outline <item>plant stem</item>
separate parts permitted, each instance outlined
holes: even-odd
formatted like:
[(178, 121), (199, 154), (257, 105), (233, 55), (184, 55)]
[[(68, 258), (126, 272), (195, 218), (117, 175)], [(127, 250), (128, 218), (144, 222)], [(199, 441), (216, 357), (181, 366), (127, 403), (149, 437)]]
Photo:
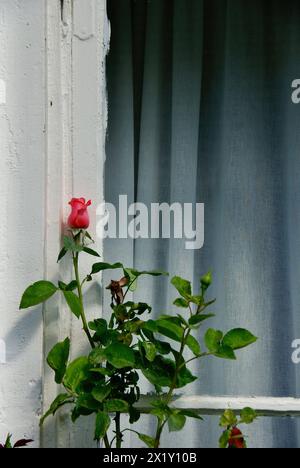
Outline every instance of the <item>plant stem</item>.
[(85, 315), (83, 299), (82, 287), (79, 274), (79, 254), (77, 251), (73, 256), (73, 261), (75, 276), (77, 284), (78, 295), (80, 302), (81, 308), (81, 312), (80, 314), (83, 326), (83, 329), (87, 337), (92, 348), (95, 348), (95, 343), (94, 343), (91, 335), (89, 330), (87, 320)]
[[(168, 406), (172, 400), (174, 391), (176, 388), (177, 380), (179, 371), (180, 371), (182, 366), (180, 362), (183, 355), (184, 349), (186, 344), (186, 340), (187, 340), (191, 332), (191, 330), (190, 329), (186, 329), (183, 334), (181, 342), (180, 350), (178, 356), (176, 360), (176, 365), (173, 380), (168, 393), (165, 398), (165, 402)], [(153, 448), (159, 448), (161, 436), (165, 425), (167, 421), (166, 420), (162, 422), (158, 419), (157, 429), (155, 439), (155, 447)]]
[(109, 449), (110, 447), (110, 445), (107, 434), (103, 437), (104, 444), (106, 449)]
[(123, 440), (121, 429), (121, 413), (117, 412), (116, 415), (115, 419), (116, 433), (116, 448), (119, 449), (122, 447), (122, 438)]

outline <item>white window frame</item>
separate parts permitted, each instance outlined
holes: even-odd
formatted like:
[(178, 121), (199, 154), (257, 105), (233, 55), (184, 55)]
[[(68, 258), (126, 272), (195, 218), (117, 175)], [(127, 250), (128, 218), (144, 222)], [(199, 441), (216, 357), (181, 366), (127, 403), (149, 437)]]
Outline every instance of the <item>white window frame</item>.
[[(109, 24), (106, 14), (106, 0), (45, 0), (47, 6), (46, 37), (47, 50), (46, 55), (46, 114), (47, 192), (47, 225), (45, 234), (46, 244), (46, 276), (50, 278), (68, 274), (63, 264), (58, 267), (56, 257), (61, 241), (61, 219), (67, 215), (66, 211), (62, 213), (61, 208), (72, 194), (85, 195), (96, 201), (103, 200), (103, 171), (105, 159), (105, 146), (107, 106), (105, 78), (105, 59), (109, 43)], [(264, 416), (300, 416), (300, 399), (292, 398), (254, 397), (218, 397), (197, 395), (176, 398), (173, 403), (176, 407), (192, 409), (204, 414), (220, 414), (227, 408), (238, 411), (245, 407), (250, 406)], [(44, 321), (45, 333), (44, 355), (46, 355), (53, 344), (71, 333), (81, 346), (78, 324), (73, 327), (73, 319), (69, 317), (62, 303), (58, 300), (56, 310), (56, 320), (53, 320), (53, 302), (50, 309), (45, 307)], [(60, 447), (74, 446), (74, 426), (67, 422), (67, 418), (59, 416), (42, 431), (42, 447)], [(52, 374), (45, 365), (43, 380), (43, 410), (45, 411), (57, 394), (58, 388), (53, 382)], [(151, 397), (144, 396), (139, 405), (143, 411), (149, 412)], [(81, 442), (88, 446), (89, 438)], [(85, 193), (88, 186), (90, 193)]]

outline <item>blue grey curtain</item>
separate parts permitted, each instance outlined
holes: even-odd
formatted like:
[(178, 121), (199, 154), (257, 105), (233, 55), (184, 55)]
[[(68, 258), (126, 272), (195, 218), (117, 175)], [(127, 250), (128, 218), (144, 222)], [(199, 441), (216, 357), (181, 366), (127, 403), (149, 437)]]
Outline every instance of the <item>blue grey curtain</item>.
[[(300, 107), (291, 102), (291, 82), (300, 76), (300, 2), (296, 0), (253, 0), (249, 2), (238, 0), (108, 0), (108, 6), (112, 29), (111, 49), (108, 59), (109, 127), (107, 141), (106, 184), (106, 201), (117, 204), (119, 194), (127, 194), (129, 203), (136, 201), (148, 204), (155, 202), (205, 203), (205, 246), (199, 251), (186, 251), (183, 240), (107, 240), (105, 244), (105, 258), (112, 261), (120, 260), (137, 268), (162, 269), (194, 281), (195, 287), (199, 284), (199, 277), (208, 270), (213, 270), (214, 282), (211, 295), (216, 298), (214, 326), (225, 330), (238, 326), (247, 327), (260, 337), (258, 344), (239, 353), (237, 363), (212, 360), (195, 365), (193, 371), (200, 375), (200, 382), (186, 389), (186, 394), (300, 396), (300, 368), (291, 362), (291, 344), (300, 334)], [(260, 420), (247, 430), (250, 447), (300, 447), (300, 427), (296, 419), (282, 420), (269, 418)], [(216, 446), (219, 433), (216, 418), (206, 418), (205, 423), (190, 423), (184, 436), (165, 435), (163, 446), (209, 447)], [(170, 311), (174, 293), (167, 280), (148, 279), (141, 282), (140, 295), (152, 304), (157, 315)], [(152, 420), (148, 418), (142, 422), (143, 431), (151, 432)], [(138, 445), (134, 438), (128, 443)]]

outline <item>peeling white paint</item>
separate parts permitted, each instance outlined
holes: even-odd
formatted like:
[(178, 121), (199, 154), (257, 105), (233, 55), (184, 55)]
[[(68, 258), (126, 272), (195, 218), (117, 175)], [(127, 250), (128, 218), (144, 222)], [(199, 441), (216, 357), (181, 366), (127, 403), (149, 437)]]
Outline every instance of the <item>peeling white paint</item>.
[[(47, 46), (46, 69), (47, 95), (47, 130), (46, 134), (47, 180), (46, 210), (47, 216), (45, 255), (45, 273), (47, 278), (52, 279), (60, 277), (66, 280), (71, 279), (67, 261), (57, 265), (56, 260), (60, 245), (63, 228), (62, 220), (67, 218), (69, 208), (67, 202), (73, 196), (83, 196), (93, 201), (94, 206), (103, 201), (103, 172), (107, 113), (106, 106), (105, 65), (107, 21), (105, 0), (64, 0), (62, 12), (60, 2), (47, 1), (47, 27), (46, 34)], [(78, 320), (74, 320), (63, 302), (56, 298), (44, 308), (44, 345), (46, 354), (57, 341), (71, 335), (76, 346), (72, 347), (72, 357), (77, 356), (87, 347)], [(83, 418), (74, 426), (63, 410), (54, 418), (49, 418), (42, 430), (42, 447), (94, 447), (93, 438), (93, 425), (88, 418)], [(46, 364), (43, 370), (43, 412), (47, 410), (59, 390), (53, 379), (53, 373)], [(88, 312), (89, 318), (93, 318), (96, 310), (99, 314), (99, 307), (94, 307), (95, 301), (99, 299), (99, 289), (94, 287), (89, 294)], [(82, 268), (88, 273), (90, 265), (87, 259), (82, 264)], [(96, 215), (91, 221), (91, 233), (95, 233)]]
[(0, 339), (0, 364), (6, 364), (6, 344), (4, 340)]
[[(18, 310), (21, 294), (29, 284), (44, 277), (54, 280), (60, 276), (67, 279), (70, 273), (65, 264), (57, 265), (56, 260), (62, 233), (62, 220), (67, 214), (67, 201), (73, 195), (91, 197), (95, 205), (103, 201), (103, 169), (107, 112), (105, 78), (105, 56), (108, 46), (109, 27), (106, 17), (106, 0), (25, 0), (0, 0), (0, 182), (1, 216), (7, 221), (0, 224), (0, 286), (5, 293), (0, 298), (0, 360), (7, 363), (0, 366), (0, 441), (11, 431), (16, 438), (33, 438), (36, 447), (40, 446), (39, 419), (59, 390), (53, 379), (53, 374), (45, 364), (45, 357), (51, 346), (61, 338), (73, 335), (78, 346), (71, 351), (75, 357), (84, 347), (80, 328), (58, 299), (50, 300), (44, 310), (44, 328), (41, 307), (24, 312)], [(63, 447), (93, 446), (91, 422), (75, 428), (62, 414), (57, 419), (49, 420), (42, 432), (41, 446)], [(89, 315), (93, 317), (93, 299), (91, 299)]]
[[(42, 338), (42, 316), (40, 308), (25, 313), (18, 310), (21, 295), (27, 285), (44, 276), (44, 258), (43, 253), (45, 225), (45, 149), (44, 145), (45, 111), (45, 2), (10, 0), (1, 0), (0, 11), (0, 78), (0, 182), (1, 216), (5, 221), (0, 224), (0, 285), (3, 293), (0, 297), (0, 321), (1, 339), (5, 341), (6, 349), (6, 364), (0, 366), (0, 441), (11, 431), (15, 438), (29, 437), (35, 440), (35, 446), (39, 446), (39, 422), (37, 414), (41, 407), (41, 376), (43, 343)], [(29, 380), (35, 385), (28, 385)]]
[(4, 80), (0, 79), (0, 105), (6, 103), (6, 84)]

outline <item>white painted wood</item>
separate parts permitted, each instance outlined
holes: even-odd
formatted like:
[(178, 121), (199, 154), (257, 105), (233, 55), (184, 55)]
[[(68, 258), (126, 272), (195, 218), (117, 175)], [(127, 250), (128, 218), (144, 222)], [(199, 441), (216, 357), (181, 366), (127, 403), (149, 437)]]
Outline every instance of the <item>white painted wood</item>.
[[(172, 406), (181, 409), (187, 409), (194, 410), (203, 415), (221, 415), (225, 409), (231, 409), (235, 411), (239, 411), (246, 407), (250, 407), (257, 411), (260, 416), (275, 416), (279, 417), (294, 416), (300, 416), (300, 399), (292, 398), (255, 397), (231, 397), (227, 396), (223, 397), (207, 396), (194, 396), (181, 396), (174, 398)], [(155, 398), (152, 396), (143, 396), (137, 407), (142, 411), (146, 413), (150, 411), (151, 407), (151, 402)]]
[(45, 189), (45, 57), (45, 2), (33, 0), (1, 0), (0, 5), (0, 137), (0, 187), (1, 209), (0, 238), (1, 251), (0, 260), (0, 339), (4, 340), (6, 351), (5, 363), (0, 365), (0, 441), (10, 430), (15, 438), (29, 437), (35, 440), (34, 446), (39, 446), (39, 417), (41, 410), (42, 328), (42, 315), (40, 307), (26, 312), (18, 310), (21, 295), (26, 286), (44, 276)]
[(4, 80), (0, 79), (0, 104), (5, 104), (6, 102), (6, 84)]
[[(92, 200), (95, 214), (97, 205), (103, 200), (103, 172), (107, 113), (106, 106), (105, 75), (105, 57), (109, 40), (106, 13), (106, 0), (47, 0), (47, 98), (47, 130), (46, 134), (47, 164), (47, 205), (46, 246), (46, 277), (53, 280), (60, 278), (66, 281), (71, 280), (70, 260), (66, 260), (57, 265), (56, 261), (69, 210), (68, 201), (73, 197), (84, 197)], [(54, 343), (69, 336), (76, 345), (71, 351), (73, 359), (88, 349), (81, 328), (81, 323), (72, 317), (61, 298), (57, 298), (46, 304), (44, 318), (45, 358)], [(93, 438), (90, 420), (82, 418), (82, 424), (73, 425), (62, 411), (56, 418), (48, 420), (42, 431), (42, 447), (87, 447), (92, 445)], [(60, 390), (53, 381), (53, 374), (45, 364), (43, 382), (43, 412), (47, 409)], [(85, 297), (87, 313), (89, 320), (102, 313), (99, 304), (101, 289), (100, 284), (93, 284)], [(87, 257), (81, 264), (83, 274), (90, 271), (91, 260)], [(96, 238), (96, 214), (91, 219), (90, 233)], [(96, 249), (101, 250), (101, 244), (97, 242)]]

